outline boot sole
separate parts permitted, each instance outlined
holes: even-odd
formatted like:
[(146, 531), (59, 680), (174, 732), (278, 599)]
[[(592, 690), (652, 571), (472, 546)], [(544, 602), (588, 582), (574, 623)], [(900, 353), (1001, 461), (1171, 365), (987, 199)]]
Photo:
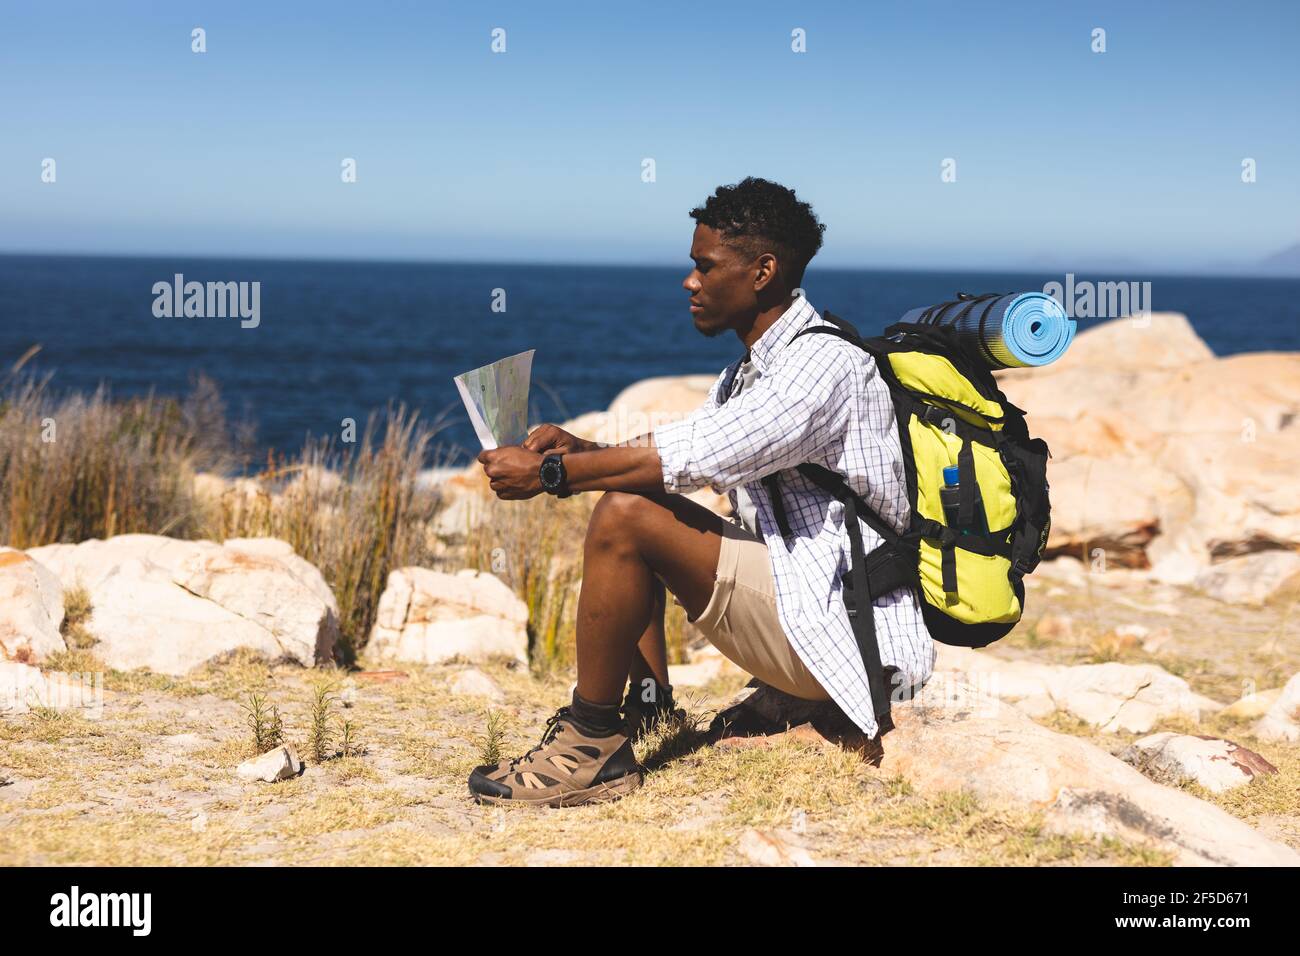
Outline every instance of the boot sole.
[(503, 798), (480, 794), (471, 790), (474, 799), (480, 804), (541, 806), (548, 807), (561, 807), (610, 802), (621, 798), (639, 788), (643, 783), (643, 775), (639, 772), (633, 772), (616, 779), (585, 789), (565, 792), (539, 799)]

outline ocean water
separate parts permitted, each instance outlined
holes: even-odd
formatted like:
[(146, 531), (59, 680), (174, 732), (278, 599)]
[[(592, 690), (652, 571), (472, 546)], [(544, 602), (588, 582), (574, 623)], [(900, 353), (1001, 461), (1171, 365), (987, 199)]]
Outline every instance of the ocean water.
[[(0, 369), (5, 369), (33, 344), (42, 348), (27, 368), (51, 375), (56, 390), (89, 390), (104, 382), (114, 395), (184, 394), (199, 372), (216, 380), (233, 416), (253, 422), (261, 449), (296, 450), (307, 435), (338, 434), (341, 422), (400, 401), (439, 423), (440, 456), (447, 461), (468, 461), (479, 449), (451, 379), (456, 374), (528, 348), (535, 348), (531, 421), (560, 421), (607, 405), (628, 384), (649, 376), (717, 372), (743, 351), (734, 334), (705, 338), (693, 328), (681, 283), (687, 268), (77, 257), (0, 256)], [(1151, 309), (1184, 312), (1217, 355), (1264, 350), (1300, 350), (1300, 279), (1141, 276), (1151, 283)], [(844, 316), (866, 334), (876, 334), (912, 307), (950, 300), (958, 292), (1038, 290), (1063, 275), (813, 270), (803, 283), (814, 306)], [(260, 320), (257, 328), (243, 328), (238, 318), (155, 317), (153, 284), (171, 281), (178, 272), (188, 281), (260, 281)], [(1126, 281), (1139, 276), (1080, 276), (1075, 281)], [(491, 310), (496, 289), (505, 290), (505, 312)], [(1081, 330), (1098, 321), (1080, 318)]]

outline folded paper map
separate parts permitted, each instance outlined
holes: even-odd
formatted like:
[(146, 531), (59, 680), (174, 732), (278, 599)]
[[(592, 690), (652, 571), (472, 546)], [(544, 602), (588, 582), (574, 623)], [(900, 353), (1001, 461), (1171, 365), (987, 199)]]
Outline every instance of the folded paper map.
[(456, 376), (454, 379), (477, 435), (484, 449), (493, 449), (500, 446), (521, 444), (527, 436), (527, 417), (532, 359), (535, 350), (528, 350)]

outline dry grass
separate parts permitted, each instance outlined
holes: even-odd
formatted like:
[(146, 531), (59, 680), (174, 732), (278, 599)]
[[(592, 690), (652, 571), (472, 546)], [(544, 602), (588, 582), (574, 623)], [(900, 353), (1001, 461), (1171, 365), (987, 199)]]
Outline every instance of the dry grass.
[(64, 618), (60, 630), (69, 649), (76, 650), (86, 650), (96, 643), (96, 638), (85, 629), (85, 624), (92, 610), (90, 595), (85, 587), (77, 586), (64, 590)]
[(226, 467), (231, 459), (224, 408), (211, 381), (200, 378), (184, 401), (150, 396), (114, 401), (103, 388), (91, 394), (54, 395), (47, 382), (23, 375), (17, 366), (0, 380), (0, 539), (20, 549), (56, 542), (73, 542), (131, 532), (156, 532), (181, 537), (199, 536), (205, 519), (193, 490), (193, 475), (199, 470)]

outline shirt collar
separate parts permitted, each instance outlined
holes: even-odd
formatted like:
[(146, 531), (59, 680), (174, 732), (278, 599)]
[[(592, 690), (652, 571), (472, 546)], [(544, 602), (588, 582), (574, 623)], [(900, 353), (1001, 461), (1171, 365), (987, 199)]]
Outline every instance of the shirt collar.
[(789, 307), (753, 344), (747, 354), (759, 372), (765, 374), (780, 351), (816, 315), (815, 311), (804, 295), (799, 295)]

